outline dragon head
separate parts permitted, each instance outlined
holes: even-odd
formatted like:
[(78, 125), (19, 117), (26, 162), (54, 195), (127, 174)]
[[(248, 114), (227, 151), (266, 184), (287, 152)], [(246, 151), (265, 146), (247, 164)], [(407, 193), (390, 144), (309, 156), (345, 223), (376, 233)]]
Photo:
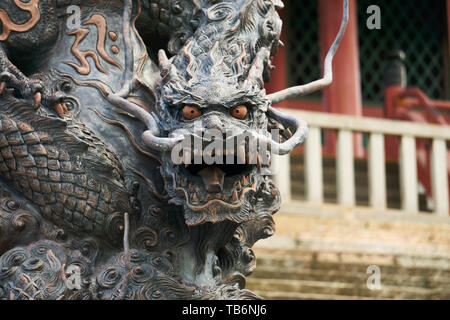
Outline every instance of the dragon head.
[[(328, 86), (332, 81), (332, 59), (342, 39), (348, 20), (348, 0), (344, 0), (344, 14), (340, 30), (325, 60), (323, 78), (305, 85), (288, 88), (279, 92), (267, 95), (264, 86), (273, 67), (271, 63), (279, 47), (282, 23), (277, 11), (284, 4), (279, 0), (204, 0), (200, 3), (196, 0), (191, 3), (195, 8), (192, 13), (196, 26), (188, 40), (182, 41), (169, 52), (176, 53), (169, 59), (163, 49), (158, 52), (160, 77), (154, 79), (155, 65), (151, 64), (148, 74), (144, 74), (146, 54), (139, 58), (135, 77), (129, 76), (134, 66), (131, 45), (125, 41), (125, 49), (130, 49), (125, 62), (124, 85), (118, 94), (111, 94), (101, 85), (95, 85), (110, 103), (143, 122), (146, 127), (139, 140), (145, 147), (157, 152), (149, 154), (161, 162), (160, 168), (165, 190), (170, 198), (169, 203), (182, 206), (186, 223), (191, 226), (227, 221), (239, 224), (254, 219), (256, 212), (275, 212), (279, 206), (279, 194), (271, 180), (271, 154), (285, 155), (305, 141), (309, 129), (304, 121), (284, 114), (271, 106), (288, 98), (307, 94)], [(125, 98), (133, 86), (139, 84), (152, 92), (155, 104), (144, 108)], [(131, 0), (127, 0), (124, 10), (124, 39), (130, 38)], [(146, 78), (154, 80), (144, 84)]]
[(185, 218), (188, 225), (197, 225), (208, 222), (214, 223), (225, 221), (241, 223), (252, 218), (256, 209), (262, 203), (274, 212), (279, 206), (279, 193), (270, 181), (270, 152), (287, 153), (303, 141), (307, 133), (306, 125), (296, 129), (296, 135), (282, 144), (271, 139), (271, 128), (287, 128), (286, 124), (273, 109), (264, 89), (264, 81), (272, 68), (271, 61), (278, 47), (282, 23), (276, 11), (279, 2), (263, 0), (254, 1), (242, 0), (216, 3), (203, 10), (202, 23), (193, 36), (176, 55), (169, 59), (162, 49), (159, 53), (159, 63), (161, 71), (161, 81), (154, 120), (159, 129), (143, 135), (148, 146), (161, 151), (162, 157), (161, 172), (172, 203), (184, 206)]

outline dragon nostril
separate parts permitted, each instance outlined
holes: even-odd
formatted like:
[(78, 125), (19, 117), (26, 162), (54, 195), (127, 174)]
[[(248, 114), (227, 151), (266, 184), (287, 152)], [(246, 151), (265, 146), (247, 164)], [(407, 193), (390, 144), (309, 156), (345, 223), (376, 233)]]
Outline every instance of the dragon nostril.
[(211, 130), (213, 129), (221, 131), (223, 127), (223, 122), (220, 117), (214, 114), (215, 115), (209, 115), (207, 119), (205, 119), (204, 123), (206, 131), (207, 130)]

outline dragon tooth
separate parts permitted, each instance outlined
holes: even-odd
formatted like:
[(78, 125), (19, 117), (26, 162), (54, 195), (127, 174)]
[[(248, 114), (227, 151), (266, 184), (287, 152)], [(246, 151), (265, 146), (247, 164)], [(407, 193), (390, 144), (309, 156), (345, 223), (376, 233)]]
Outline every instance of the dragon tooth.
[(248, 159), (248, 164), (254, 165), (258, 163), (258, 159), (259, 155), (258, 152), (249, 152), (248, 155), (249, 161)]
[(245, 164), (246, 162), (246, 155), (245, 146), (241, 145), (243, 146), (240, 146), (238, 151), (237, 153), (237, 157), (238, 161), (237, 164)]
[(241, 183), (242, 182), (238, 181), (236, 187), (237, 189), (241, 189), (242, 187)]
[(246, 186), (248, 185), (248, 180), (246, 176), (244, 175), (242, 179), (242, 183), (245, 187)]
[(235, 202), (236, 201), (238, 197), (238, 193), (237, 190), (234, 190), (233, 193), (231, 200), (233, 202)]
[(203, 150), (201, 149), (194, 149), (194, 159), (201, 159), (203, 156)]
[(257, 153), (257, 166), (260, 170), (261, 166), (261, 158), (259, 153)]
[(288, 139), (292, 137), (293, 135), (290, 129), (288, 127), (285, 131), (285, 134)]
[(196, 193), (193, 193), (192, 195), (192, 199), (194, 203), (198, 203), (198, 198)]
[(196, 194), (197, 199), (200, 199), (201, 201), (202, 196), (198, 189), (196, 190), (192, 193)]
[(187, 168), (191, 163), (191, 152), (187, 150), (186, 149), (183, 153), (183, 155), (182, 162), (183, 162), (185, 167)]

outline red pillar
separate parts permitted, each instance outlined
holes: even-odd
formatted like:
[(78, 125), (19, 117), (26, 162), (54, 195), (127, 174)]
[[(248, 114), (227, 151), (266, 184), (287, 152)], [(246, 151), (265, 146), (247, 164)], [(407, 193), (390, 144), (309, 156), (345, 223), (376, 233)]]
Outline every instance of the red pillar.
[[(276, 68), (271, 73), (271, 78), (270, 82), (266, 84), (266, 90), (268, 94), (283, 90), (287, 88), (286, 63), (286, 51), (285, 47), (280, 47), (277, 54), (274, 59), (272, 63)], [(282, 31), (280, 39), (284, 44), (286, 37), (285, 31), (286, 27), (284, 24)], [(284, 22), (284, 10), (279, 11), (280, 17)], [(276, 106), (279, 107), (283, 107), (283, 103), (281, 103)]]
[[(324, 90), (323, 101), (323, 110), (326, 112), (344, 114), (356, 116), (362, 116), (362, 105), (360, 73), (358, 39), (357, 0), (349, 0), (349, 21), (346, 33), (335, 56), (333, 64), (333, 73), (334, 77), (333, 84)], [(320, 34), (321, 56), (323, 61), (338, 32), (341, 23), (343, 7), (343, 0), (319, 0), (319, 14)], [(360, 157), (364, 156), (361, 135), (355, 135), (355, 156)], [(335, 145), (327, 143), (327, 152), (334, 153)]]

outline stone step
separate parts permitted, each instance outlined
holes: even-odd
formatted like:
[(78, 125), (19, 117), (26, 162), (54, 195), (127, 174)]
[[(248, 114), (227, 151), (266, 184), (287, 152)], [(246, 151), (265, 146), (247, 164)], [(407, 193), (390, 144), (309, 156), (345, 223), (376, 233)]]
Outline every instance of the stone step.
[(450, 252), (444, 251), (440, 251), (436, 253), (406, 253), (402, 251), (398, 252), (391, 251), (375, 252), (359, 251), (354, 248), (349, 248), (345, 251), (334, 249), (320, 249), (301, 247), (292, 248), (278, 247), (269, 247), (259, 246), (257, 249), (257, 253), (262, 257), (285, 257), (297, 259), (323, 260), (341, 262), (354, 262), (377, 261), (383, 264), (390, 264), (399, 259), (405, 258), (421, 260), (427, 259), (428, 260), (450, 261)]
[(257, 264), (258, 268), (277, 268), (283, 270), (283, 268), (288, 268), (300, 270), (302, 268), (316, 270), (333, 270), (341, 272), (347, 272), (356, 273), (365, 272), (369, 265), (379, 265), (383, 274), (401, 274), (409, 276), (429, 276), (436, 275), (439, 270), (438, 275), (450, 278), (450, 260), (445, 258), (433, 258), (402, 256), (381, 256), (341, 254), (329, 253), (313, 253), (301, 255), (284, 254), (283, 256), (276, 254), (264, 254), (258, 253)]
[(259, 265), (265, 265), (276, 264), (276, 266), (292, 267), (296, 267), (304, 265), (309, 265), (315, 268), (324, 268), (336, 264), (351, 267), (357, 267), (363, 265), (367, 265), (376, 264), (391, 269), (395, 271), (400, 268), (413, 269), (434, 270), (439, 268), (443, 271), (448, 271), (450, 276), (449, 264), (450, 266), (450, 260), (446, 258), (428, 258), (417, 256), (390, 256), (373, 258), (370, 254), (364, 255), (343, 254), (335, 253), (315, 252), (303, 255), (299, 254), (286, 254), (282, 256), (278, 254), (266, 254), (257, 256)]
[(260, 296), (267, 300), (370, 300), (376, 299), (378, 298), (369, 297), (347, 296), (334, 295), (328, 294), (302, 293), (296, 292), (280, 292), (269, 290), (271, 291), (261, 291), (255, 292)]
[[(266, 299), (335, 299), (339, 300), (344, 299), (450, 299), (450, 255), (420, 255), (379, 253), (331, 252), (302, 249), (289, 249), (257, 248), (257, 267), (255, 271), (247, 280), (247, 288)], [(381, 290), (370, 290), (366, 283), (369, 276), (366, 272), (368, 266), (373, 264), (379, 266), (381, 270)]]
[[(273, 267), (265, 267), (257, 266), (256, 270), (251, 276), (251, 278), (260, 279), (281, 279), (298, 280), (319, 281), (330, 282), (353, 283), (360, 283), (364, 284), (367, 280), (369, 276), (365, 271), (366, 268), (361, 268), (361, 271), (357, 273), (351, 272), (341, 272), (333, 270), (320, 270), (304, 268), (300, 269), (294, 268), (286, 268), (282, 269)], [(437, 288), (446, 287), (450, 288), (450, 278), (442, 277), (440, 271), (438, 270), (433, 274), (412, 275), (410, 276), (402, 274), (385, 274), (382, 269), (381, 281), (383, 285), (416, 287), (423, 288)]]
[(311, 281), (284, 279), (268, 279), (247, 278), (247, 288), (257, 293), (265, 291), (286, 292), (310, 293), (328, 295), (368, 297), (372, 297), (388, 299), (450, 299), (450, 288), (444, 289), (433, 289), (398, 286), (382, 285), (381, 290), (372, 290), (368, 289), (365, 283), (361, 284), (344, 283), (336, 282)]
[[(265, 262), (260, 260), (258, 263), (258, 267), (274, 267), (280, 270), (287, 268), (301, 268), (309, 270), (329, 271), (357, 273), (365, 272), (368, 266), (372, 265), (372, 263), (368, 263), (363, 265), (359, 264), (325, 263), (317, 263), (315, 264), (308, 262), (275, 261), (273, 260)], [(383, 276), (402, 274), (409, 277), (412, 276), (435, 277), (450, 277), (450, 272), (443, 270), (438, 270), (431, 268), (410, 268), (394, 266), (380, 266)]]

